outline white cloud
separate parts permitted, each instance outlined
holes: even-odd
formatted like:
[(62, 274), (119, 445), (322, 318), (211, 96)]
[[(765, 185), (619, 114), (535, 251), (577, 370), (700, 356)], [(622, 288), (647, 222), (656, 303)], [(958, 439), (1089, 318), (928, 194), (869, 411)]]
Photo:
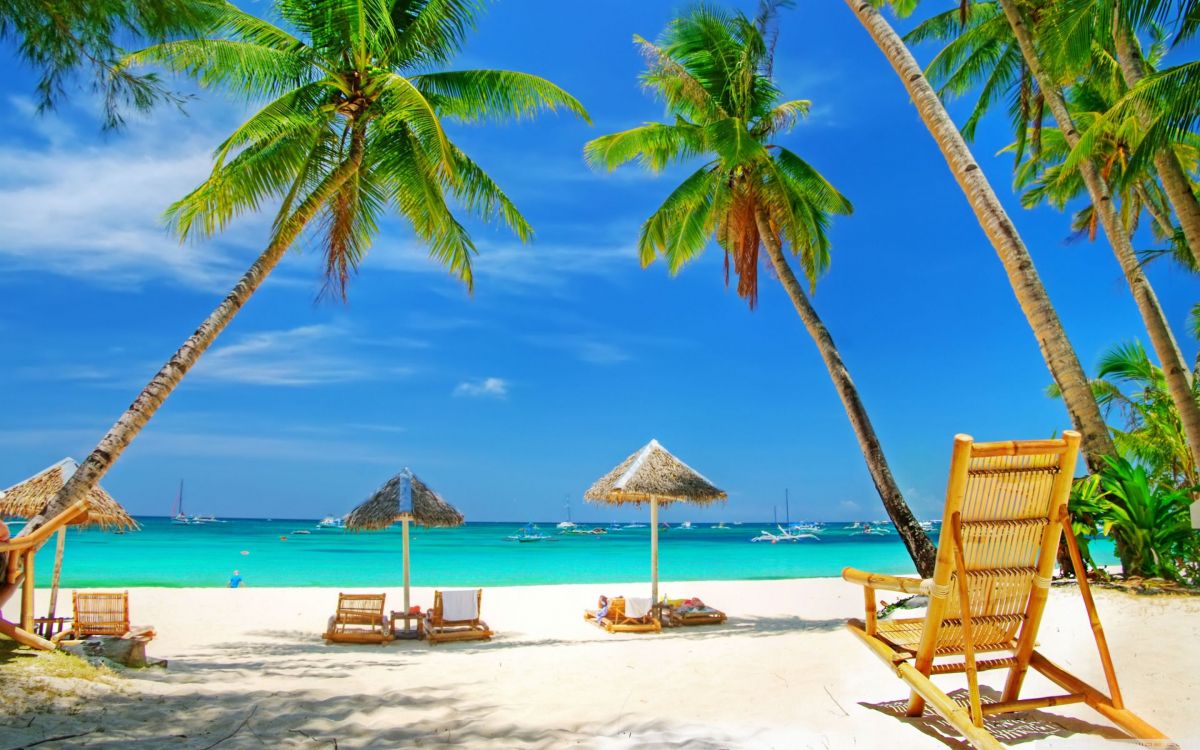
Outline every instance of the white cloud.
[(506, 398), (509, 385), (507, 381), (496, 377), (488, 377), (481, 380), (460, 382), (453, 391), (454, 396), (479, 397), (485, 397), (501, 399)]
[[(547, 243), (543, 244), (497, 243), (478, 241), (479, 253), (471, 260), (478, 287), (482, 279), (503, 282), (486, 288), (505, 290), (536, 288), (541, 289), (560, 287), (568, 278), (583, 276), (602, 277), (616, 275), (638, 267), (636, 251), (632, 243), (588, 246), (571, 246)], [(378, 242), (364, 262), (364, 271), (370, 268), (396, 271), (446, 274), (445, 268), (428, 257), (428, 249), (414, 242), (398, 243)]]
[(245, 335), (233, 343), (217, 347), (204, 354), (192, 375), (198, 380), (278, 386), (305, 386), (366, 380), (384, 376), (402, 376), (411, 372), (402, 367), (381, 368), (354, 356), (340, 348), (346, 337), (343, 327), (330, 324), (317, 324), (282, 330), (263, 331)]
[(839, 502), (838, 505), (839, 509), (846, 512), (852, 512), (860, 510), (861, 508), (860, 504), (854, 501), (846, 499)]
[[(0, 266), (40, 271), (78, 278), (99, 286), (125, 288), (165, 280), (188, 287), (210, 290), (227, 288), (243, 271), (264, 236), (268, 215), (242, 217), (218, 240), (183, 246), (167, 232), (161, 216), (170, 202), (184, 195), (203, 180), (211, 169), (211, 151), (240, 113), (217, 102), (205, 102), (202, 117), (186, 117), (163, 110), (147, 121), (133, 122), (126, 131), (101, 137), (92, 119), (75, 126), (60, 114), (6, 120), (3, 124), (14, 137), (9, 142), (25, 141), (24, 145), (0, 147)], [(18, 100), (8, 102), (22, 112), (28, 102)]]
[(600, 365), (613, 365), (625, 362), (632, 358), (629, 352), (612, 342), (600, 340), (584, 335), (558, 334), (544, 334), (525, 337), (528, 341), (534, 344), (562, 350), (571, 354), (582, 362)]

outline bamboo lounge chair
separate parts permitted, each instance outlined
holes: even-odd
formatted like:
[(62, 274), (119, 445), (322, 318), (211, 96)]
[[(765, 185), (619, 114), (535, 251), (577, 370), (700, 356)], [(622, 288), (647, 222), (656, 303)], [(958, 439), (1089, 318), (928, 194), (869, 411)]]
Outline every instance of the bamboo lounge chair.
[(385, 644), (393, 639), (390, 630), (390, 621), (384, 614), (385, 594), (349, 594), (339, 593), (337, 609), (334, 615), (329, 618), (327, 629), (323, 637), (326, 642), (367, 643)]
[(727, 619), (726, 613), (705, 604), (700, 599), (689, 599), (685, 600), (669, 600), (663, 609), (663, 618), (671, 627), (723, 624)]
[(481, 589), (442, 592), (435, 590), (433, 607), (426, 613), (424, 624), (425, 636), (431, 645), (446, 641), (490, 639), (494, 635), (485, 622), (480, 619), (482, 593)]
[(607, 601), (607, 607), (604, 597), (601, 597), (599, 610), (585, 610), (584, 619), (595, 622), (609, 632), (661, 632), (662, 628), (661, 621), (655, 616), (653, 606), (648, 610), (645, 615), (638, 617), (629, 616), (626, 611), (626, 601), (624, 597), (615, 597)]
[[(978, 748), (1003, 748), (984, 725), (983, 716), (1084, 702), (1137, 739), (1165, 739), (1164, 735), (1125, 708), (1077, 545), (1070, 526), (1067, 505), (1080, 439), (1079, 432), (1065, 431), (1062, 439), (976, 443), (966, 434), (955, 438), (944, 516), (933, 577), (924, 581), (844, 569), (843, 579), (864, 586), (866, 620), (850, 620), (847, 627), (912, 688), (907, 715), (919, 717), (927, 703)], [(1034, 648), (1047, 598), (1063, 527), (1083, 602), (1089, 616), (1109, 691), (1107, 695), (1052, 662)], [(930, 601), (924, 618), (876, 620), (875, 590), (927, 595)], [(1019, 694), (1029, 666), (1068, 692), (1062, 695), (1020, 699)], [(963, 708), (932, 682), (930, 676), (959, 672), (966, 674), (970, 706)], [(977, 672), (1007, 668), (1007, 680), (999, 702), (981, 703)]]
[(83, 639), (93, 635), (126, 638), (152, 639), (156, 634), (154, 628), (146, 626), (131, 626), (129, 615), (128, 592), (77, 592), (72, 593), (73, 611), (73, 619), (71, 627), (53, 637), (54, 642)]

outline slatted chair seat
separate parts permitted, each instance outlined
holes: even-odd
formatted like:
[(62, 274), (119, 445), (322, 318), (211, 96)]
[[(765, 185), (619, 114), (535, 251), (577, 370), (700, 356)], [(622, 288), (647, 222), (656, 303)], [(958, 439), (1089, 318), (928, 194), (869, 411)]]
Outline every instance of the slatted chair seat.
[(147, 626), (131, 627), (129, 613), (128, 592), (83, 592), (77, 591), (72, 594), (73, 613), (74, 617), (70, 628), (53, 636), (53, 642), (74, 639), (83, 639), (92, 636), (103, 636), (125, 638), (135, 637), (149, 640), (155, 636), (154, 628)]
[(329, 619), (324, 637), (327, 642), (370, 643), (385, 644), (391, 640), (390, 621), (384, 616), (385, 594), (339, 594), (337, 608), (334, 615)]
[[(1081, 435), (1067, 430), (1062, 439), (976, 443), (967, 435), (956, 436), (942, 527), (933, 577), (923, 580), (867, 573), (847, 567), (842, 577), (864, 587), (865, 620), (850, 620), (847, 626), (912, 687), (908, 715), (920, 717), (927, 703), (978, 748), (1003, 747), (984, 726), (983, 716), (1084, 701), (1137, 739), (1165, 739), (1164, 735), (1124, 707), (1066, 508)], [(1034, 650), (1063, 529), (1084, 603), (1089, 615), (1109, 690), (1109, 695), (1083, 682)], [(929, 596), (925, 617), (878, 621), (874, 594), (877, 589)], [(1025, 700), (1018, 696), (1030, 666), (1069, 693)], [(1010, 670), (1000, 702), (982, 704), (977, 672), (1006, 668)], [(928, 679), (933, 674), (966, 673), (970, 705), (962, 707)], [(1002, 653), (998, 658), (976, 658), (983, 653)]]

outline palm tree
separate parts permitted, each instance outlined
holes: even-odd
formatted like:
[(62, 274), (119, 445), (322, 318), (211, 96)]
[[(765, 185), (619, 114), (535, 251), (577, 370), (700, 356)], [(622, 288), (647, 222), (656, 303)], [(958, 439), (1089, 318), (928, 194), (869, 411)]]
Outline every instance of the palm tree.
[[(1155, 351), (1161, 363), (1172, 398), (1180, 415), (1194, 458), (1200, 464), (1200, 406), (1193, 397), (1191, 373), (1155, 293), (1132, 244), (1130, 229), (1122, 219), (1098, 164), (1090, 156), (1075, 162), (1104, 232), (1124, 274)], [(1015, 0), (996, 0), (1006, 19), (1025, 66), (1038, 88), (1067, 144), (1073, 149), (1079, 142), (1080, 138), (1060, 83), (1050, 73), (1036, 44), (1032, 25)]]
[(893, 67), (942, 153), (969, 202), (982, 228), (1003, 264), (1018, 301), (1033, 331), (1053, 378), (1062, 391), (1064, 402), (1076, 429), (1081, 432), (1084, 453), (1092, 470), (1102, 469), (1102, 456), (1114, 454), (1115, 449), (1082, 367), (1043, 285), (1027, 248), (938, 96), (904, 43), (874, 6), (865, 0), (846, 0), (848, 5)]
[(826, 326), (820, 319), (786, 257), (785, 247), (797, 258), (811, 288), (829, 263), (829, 242), (826, 231), (831, 216), (851, 213), (851, 203), (800, 156), (774, 141), (789, 131), (810, 107), (806, 100), (785, 100), (771, 77), (775, 4), (764, 2), (754, 22), (743, 14), (700, 5), (670, 23), (656, 44), (635, 35), (634, 40), (649, 62), (641, 81), (664, 100), (674, 120), (668, 123), (652, 123), (592, 140), (584, 149), (590, 163), (610, 170), (635, 159), (654, 172), (674, 163), (700, 159), (704, 164), (685, 179), (643, 224), (638, 244), (643, 267), (661, 254), (673, 274), (699, 255), (714, 238), (725, 254), (726, 280), (732, 263), (739, 293), (753, 309), (757, 299), (759, 253), (764, 247), (770, 263), (819, 350), (848, 415), (882, 502), (923, 576), (931, 574), (937, 553), (902, 497), (857, 390)]
[[(1155, 481), (1179, 487), (1193, 487), (1200, 484), (1200, 474), (1188, 448), (1180, 419), (1168, 392), (1162, 370), (1152, 362), (1139, 341), (1113, 346), (1102, 355), (1092, 387), (1109, 420), (1120, 420), (1110, 426), (1120, 453), (1144, 466)], [(1048, 394), (1057, 398), (1057, 388), (1051, 387)], [(1200, 399), (1199, 388), (1194, 398)]]
[[(1133, 88), (1155, 70), (1150, 56), (1145, 54), (1138, 40), (1139, 32), (1157, 33), (1159, 20), (1179, 19), (1181, 36), (1188, 36), (1189, 16), (1192, 24), (1200, 17), (1192, 0), (1066, 0), (1048, 6), (1037, 26), (1037, 34), (1058, 68), (1065, 71), (1078, 70), (1087, 66), (1097, 47), (1110, 49), (1115, 57), (1116, 68), (1128, 88)], [(1200, 265), (1200, 205), (1191, 180), (1174, 147), (1156, 147), (1146, 153), (1160, 179), (1164, 191), (1179, 220), (1191, 257), (1191, 265)], [(1133, 113), (1145, 129), (1151, 126), (1154, 114), (1151, 106), (1137, 105)]]
[(479, 3), (467, 0), (279, 0), (276, 9), (295, 34), (227, 4), (220, 7), (205, 37), (162, 43), (130, 56), (128, 64), (158, 64), (193, 76), (203, 84), (268, 102), (217, 148), (213, 172), (200, 186), (168, 208), (168, 221), (181, 237), (208, 236), (267, 201), (281, 201), (266, 248), (224, 300), (156, 374), (40, 516), (30, 520), (23, 534), (64, 510), (94, 486), (312, 221), (317, 246), (323, 250), (329, 288), (341, 296), (378, 230), (386, 210), (395, 209), (434, 257), (471, 288), (473, 241), (450, 207), (453, 201), (483, 219), (503, 221), (522, 241), (531, 238), (531, 226), (489, 176), (445, 135), (441, 118), (466, 121), (513, 118), (560, 107), (587, 119), (581, 103), (548, 81), (524, 73), (490, 70), (431, 72), (458, 52), (479, 11)]

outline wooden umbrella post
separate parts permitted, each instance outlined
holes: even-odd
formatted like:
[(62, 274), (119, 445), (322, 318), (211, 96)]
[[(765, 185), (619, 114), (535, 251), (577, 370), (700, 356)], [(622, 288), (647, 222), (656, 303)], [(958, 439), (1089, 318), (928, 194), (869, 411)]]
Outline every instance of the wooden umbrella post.
[(406, 615), (409, 611), (410, 607), (410, 558), (409, 551), (410, 547), (409, 528), (410, 519), (406, 515), (402, 520), (402, 555), (403, 561), (404, 611)]
[(652, 605), (657, 609), (658, 603), (658, 533), (659, 529), (658, 522), (658, 503), (657, 499), (651, 499), (650, 504), (651, 534), (651, 556), (652, 590)]
[(55, 561), (52, 576), (48, 613), (47, 617), (53, 627), (53, 621), (55, 617), (58, 592), (64, 555), (64, 551), (66, 539), (67, 527), (63, 526), (59, 530), (57, 535)]

